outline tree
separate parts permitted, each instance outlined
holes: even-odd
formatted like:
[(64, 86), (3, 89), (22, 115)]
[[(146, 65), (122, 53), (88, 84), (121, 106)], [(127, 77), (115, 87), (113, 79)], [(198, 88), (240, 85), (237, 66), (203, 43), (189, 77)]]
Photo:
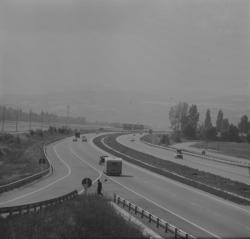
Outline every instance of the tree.
[(216, 138), (217, 133), (216, 129), (217, 128), (213, 126), (205, 130), (205, 138), (209, 140), (215, 140)]
[(229, 125), (229, 120), (226, 118), (222, 120), (222, 122), (221, 135), (222, 139), (227, 140), (228, 140), (228, 134), (230, 123)]
[(234, 141), (238, 142), (239, 140), (239, 130), (235, 125), (231, 124), (230, 124), (228, 132), (228, 140), (230, 141)]
[(183, 134), (188, 137), (195, 138), (196, 136), (197, 127), (199, 119), (199, 113), (196, 105), (192, 105), (189, 109), (189, 112), (187, 117), (187, 121), (186, 125), (185, 125), (183, 130)]
[(216, 123), (216, 128), (217, 132), (220, 132), (221, 133), (223, 118), (223, 114), (222, 110), (219, 110), (218, 113)]
[(210, 110), (209, 108), (206, 112), (206, 117), (204, 122), (204, 126), (205, 130), (207, 130), (213, 127), (211, 120)]
[(174, 132), (180, 131), (182, 132), (184, 128), (188, 121), (188, 116), (187, 118), (188, 112), (188, 104), (185, 102), (181, 102), (176, 105), (171, 107), (170, 111), (169, 112), (169, 118), (171, 126)]
[(239, 131), (241, 133), (247, 134), (249, 129), (248, 126), (248, 117), (247, 115), (243, 115), (241, 118), (241, 119), (238, 125)]

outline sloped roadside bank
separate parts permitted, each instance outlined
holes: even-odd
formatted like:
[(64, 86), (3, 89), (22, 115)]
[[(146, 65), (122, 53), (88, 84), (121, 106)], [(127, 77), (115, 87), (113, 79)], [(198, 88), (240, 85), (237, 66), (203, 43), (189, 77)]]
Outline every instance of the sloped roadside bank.
[(73, 238), (77, 239), (84, 238), (146, 238), (138, 227), (122, 218), (113, 208), (107, 199), (94, 194), (89, 195), (81, 195), (71, 200), (55, 206), (46, 208), (37, 213), (33, 213), (24, 215), (18, 215), (4, 219), (0, 217), (0, 234), (2, 239), (9, 238), (16, 239), (37, 238), (35, 239), (50, 238), (56, 239), (67, 238)]
[(1, 164), (0, 173), (0, 192), (8, 191), (16, 187), (22, 186), (24, 184), (35, 180), (42, 176), (47, 175), (50, 171), (50, 164), (47, 160), (45, 155), (44, 146), (49, 143), (62, 139), (71, 135), (71, 133), (53, 128), (50, 128), (50, 130), (42, 131), (40, 130), (32, 131), (29, 133), (25, 133), (17, 135), (4, 134), (0, 136), (0, 143), (1, 155), (0, 160)]
[[(93, 141), (97, 146), (106, 151), (116, 156), (121, 157), (125, 160), (164, 176), (165, 176), (180, 182), (194, 187), (210, 193), (233, 202), (245, 205), (250, 205), (250, 186), (242, 183), (233, 181), (229, 179), (214, 175), (210, 173), (205, 172), (182, 165), (172, 162), (161, 159), (129, 148), (117, 142), (116, 138), (122, 134), (115, 134), (103, 135), (96, 137)], [(105, 144), (102, 143), (103, 140)]]

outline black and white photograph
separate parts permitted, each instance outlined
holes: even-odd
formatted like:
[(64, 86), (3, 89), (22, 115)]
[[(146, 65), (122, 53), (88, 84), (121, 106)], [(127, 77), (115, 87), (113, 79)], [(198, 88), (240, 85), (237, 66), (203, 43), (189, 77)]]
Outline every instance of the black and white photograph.
[(1, 0), (0, 5), (0, 239), (114, 239), (118, 238), (173, 239), (250, 239), (250, 0)]

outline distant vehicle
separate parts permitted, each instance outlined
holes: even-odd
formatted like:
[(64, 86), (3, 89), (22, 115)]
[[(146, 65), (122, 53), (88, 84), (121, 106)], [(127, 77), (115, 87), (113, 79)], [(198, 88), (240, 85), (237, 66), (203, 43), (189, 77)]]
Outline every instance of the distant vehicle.
[(82, 138), (82, 142), (87, 142), (87, 140), (86, 136), (83, 135)]
[(80, 132), (75, 132), (75, 136), (76, 138), (80, 138)]
[(105, 157), (105, 164), (104, 173), (108, 175), (120, 176), (122, 173), (122, 160), (121, 158)]
[(182, 149), (181, 151), (181, 149), (177, 149), (176, 151), (175, 158), (183, 159)]
[(106, 158), (110, 157), (106, 155), (101, 155), (103, 156), (100, 156), (99, 164), (101, 164), (105, 163), (105, 158)]
[(77, 138), (73, 138), (73, 142), (77, 142)]

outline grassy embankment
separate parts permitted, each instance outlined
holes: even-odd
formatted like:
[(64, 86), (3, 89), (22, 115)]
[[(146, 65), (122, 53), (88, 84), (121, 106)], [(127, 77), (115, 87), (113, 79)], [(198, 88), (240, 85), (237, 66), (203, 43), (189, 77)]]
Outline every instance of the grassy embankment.
[(250, 145), (249, 143), (245, 143), (227, 142), (214, 141), (210, 141), (208, 142), (200, 142), (196, 143), (191, 147), (200, 148), (205, 148), (216, 151), (218, 153), (224, 154), (226, 155), (244, 158), (250, 160)]
[[(120, 144), (114, 139), (121, 134), (114, 134), (106, 137), (102, 136), (95, 138), (94, 143), (106, 151), (111, 153), (128, 161), (138, 165), (154, 172), (191, 186), (195, 187), (204, 191), (211, 193), (228, 200), (241, 204), (250, 205), (250, 202), (239, 197), (227, 193), (222, 191), (224, 190), (231, 193), (245, 197), (250, 199), (250, 185), (238, 182), (216, 175), (176, 163), (158, 158), (132, 149)], [(100, 142), (103, 137), (105, 137), (105, 143), (116, 150), (131, 157), (137, 159), (135, 160), (130, 158), (111, 150), (103, 145)]]
[(0, 135), (0, 185), (4, 185), (23, 178), (32, 175), (41, 171), (49, 167), (47, 163), (43, 164), (39, 164), (39, 159), (44, 157), (43, 151), (43, 147), (44, 143), (48, 142), (55, 139), (65, 137), (70, 134), (54, 132), (56, 131), (45, 131), (37, 130), (35, 131), (31, 131), (31, 133), (26, 133), (18, 135), (4, 134)]
[(39, 213), (27, 215), (20, 215), (6, 219), (0, 218), (0, 234), (2, 239), (24, 239), (28, 238), (33, 239), (54, 238), (52, 239), (75, 238), (135, 238), (144, 238), (139, 228), (119, 216), (106, 199), (93, 194), (94, 195), (80, 196), (75, 199), (56, 206), (44, 209)]

